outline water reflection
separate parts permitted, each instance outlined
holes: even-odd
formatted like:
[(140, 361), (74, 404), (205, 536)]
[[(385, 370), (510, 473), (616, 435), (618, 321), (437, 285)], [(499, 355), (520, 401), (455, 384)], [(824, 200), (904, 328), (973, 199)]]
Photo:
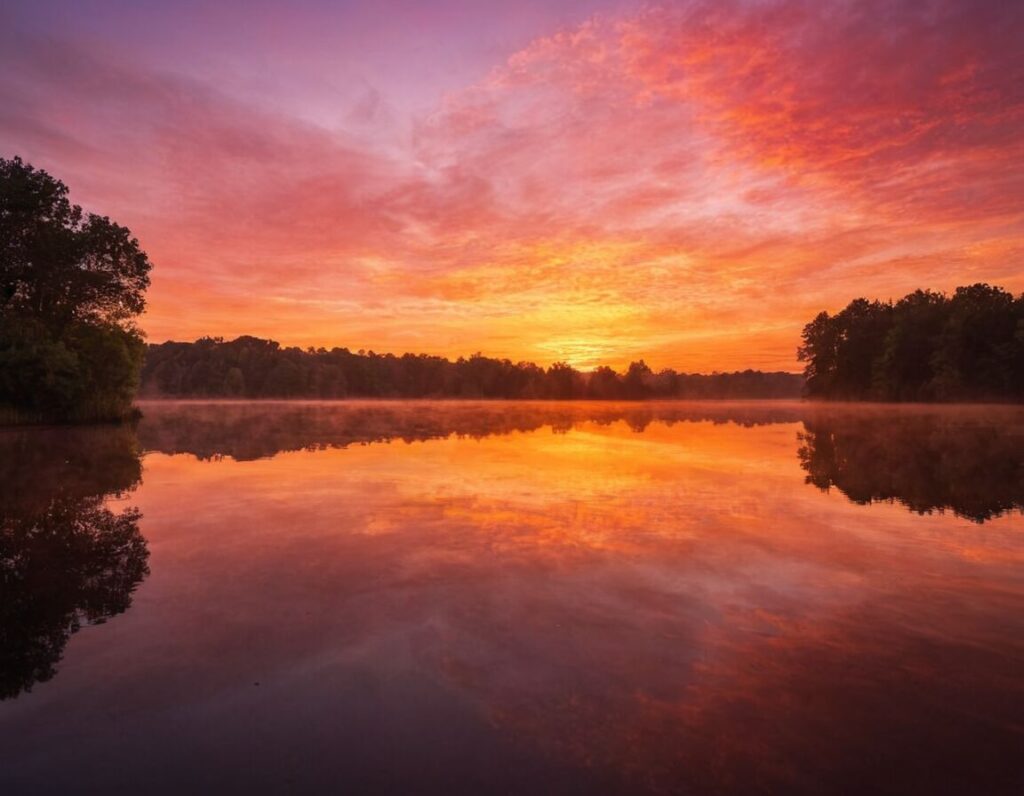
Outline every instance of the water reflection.
[(985, 407), (824, 405), (789, 402), (625, 403), (601, 402), (275, 402), (251, 403), (155, 402), (147, 404), (147, 418), (140, 431), (143, 448), (168, 454), (189, 453), (203, 460), (226, 456), (242, 462), (289, 451), (326, 449), (399, 440), (407, 443), (463, 436), (472, 439), (549, 429), (559, 434), (590, 423), (601, 427), (620, 422), (638, 434), (653, 423), (670, 427), (682, 423), (734, 424), (743, 427), (802, 423), (796, 455), (807, 474), (806, 482), (826, 491), (834, 487), (857, 504), (894, 500), (919, 513), (948, 510), (979, 523), (1013, 510), (1024, 510), (1024, 410), (1008, 406)]
[(493, 401), (481, 402), (267, 402), (145, 402), (146, 421), (140, 429), (143, 448), (166, 453), (189, 453), (203, 459), (227, 456), (242, 461), (272, 456), (285, 451), (326, 449), (394, 440), (409, 442), (455, 437), (479, 438), (548, 428), (563, 433), (585, 422), (607, 425), (621, 421), (638, 433), (654, 422), (670, 425), (683, 422), (732, 423), (747, 426), (797, 421), (800, 416), (800, 404), (778, 402), (638, 403)]
[(0, 431), (0, 699), (9, 699), (54, 676), (68, 639), (84, 625), (100, 623), (130, 607), (132, 592), (148, 572), (146, 544), (138, 528), (140, 513), (132, 507), (117, 512), (104, 505), (105, 497), (126, 495), (141, 479), (141, 464), (131, 428), (98, 428)]
[(825, 491), (834, 486), (859, 505), (879, 501), (896, 501), (919, 513), (948, 510), (980, 523), (1009, 511), (1024, 509), (1024, 424), (1019, 410), (999, 407), (972, 410), (956, 407), (919, 409), (915, 411), (878, 408), (829, 412), (818, 407), (805, 421), (798, 455), (807, 474), (807, 482)]
[[(0, 791), (480, 793), (1017, 793), (1024, 774), (1020, 756), (1024, 684), (1024, 519), (1004, 509), (1020, 500), (1011, 486), (964, 504), (973, 476), (954, 490), (952, 468), (925, 470), (897, 454), (918, 449), (965, 459), (974, 448), (992, 478), (1005, 472), (979, 448), (1024, 429), (1021, 410), (825, 409), (800, 405), (504, 405), (500, 404), (192, 405), (148, 405), (138, 435), (144, 449), (145, 481), (134, 493), (153, 564), (130, 612), (104, 628), (73, 639), (59, 678), (0, 706)], [(858, 505), (847, 462), (870, 463), (846, 431), (856, 426), (875, 450), (892, 439), (890, 458), (876, 453), (874, 465), (897, 487)], [(992, 509), (982, 526), (951, 511), (922, 515), (875, 499), (921, 496), (940, 506)], [(831, 493), (806, 485), (809, 462), (826, 474)], [(934, 484), (925, 491), (916, 482), (928, 472)], [(956, 442), (958, 427), (974, 442)]]

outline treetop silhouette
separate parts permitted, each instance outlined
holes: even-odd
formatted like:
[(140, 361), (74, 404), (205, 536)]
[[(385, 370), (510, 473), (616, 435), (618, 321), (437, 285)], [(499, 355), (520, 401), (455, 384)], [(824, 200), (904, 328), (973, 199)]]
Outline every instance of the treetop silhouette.
[(857, 298), (833, 316), (823, 311), (804, 327), (797, 357), (804, 362), (808, 397), (847, 400), (917, 401), (1024, 400), (1024, 294), (1016, 297), (1002, 288), (981, 283), (957, 288), (952, 296), (919, 289), (894, 303)]
[(119, 418), (129, 413), (136, 388), (145, 346), (133, 320), (143, 311), (151, 264), (128, 229), (71, 203), (64, 183), (17, 158), (0, 160), (0, 409), (18, 419), (75, 420)]

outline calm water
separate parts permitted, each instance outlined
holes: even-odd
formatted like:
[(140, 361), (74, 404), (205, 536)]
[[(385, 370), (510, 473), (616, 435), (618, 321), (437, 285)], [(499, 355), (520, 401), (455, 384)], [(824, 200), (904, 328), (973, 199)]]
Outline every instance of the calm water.
[(1021, 793), (1024, 778), (1024, 410), (1007, 408), (817, 408), (793, 404), (148, 404), (139, 428), (5, 430), (0, 443), (0, 793), (223, 792)]

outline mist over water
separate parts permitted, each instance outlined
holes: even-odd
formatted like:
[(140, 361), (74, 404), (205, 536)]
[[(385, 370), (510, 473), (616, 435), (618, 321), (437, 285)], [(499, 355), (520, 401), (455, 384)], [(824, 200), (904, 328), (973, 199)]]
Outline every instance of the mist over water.
[(231, 787), (247, 791), (747, 793), (1017, 793), (1024, 775), (1024, 408), (819, 405), (794, 403), (539, 403), (516, 402), (150, 403), (136, 428), (1, 430), (0, 791), (7, 792), (181, 792)]

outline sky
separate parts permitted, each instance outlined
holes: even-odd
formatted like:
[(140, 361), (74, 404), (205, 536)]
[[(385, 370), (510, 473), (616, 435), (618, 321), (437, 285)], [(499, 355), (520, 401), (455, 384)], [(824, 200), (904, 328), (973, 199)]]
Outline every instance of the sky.
[(459, 356), (476, 352), (518, 360), (622, 367), (636, 359), (681, 370), (800, 369), (795, 354), (802, 326), (821, 310), (837, 311), (854, 297), (897, 298), (918, 287), (944, 291), (979, 281), (1024, 291), (1024, 3), (1005, 0), (688, 0), (661, 5), (617, 0), (294, 2), (8, 1), (0, 6), (0, 157), (20, 156), (68, 183), (73, 201), (129, 227), (155, 263), (143, 327), (151, 342), (253, 334), (287, 344)]

